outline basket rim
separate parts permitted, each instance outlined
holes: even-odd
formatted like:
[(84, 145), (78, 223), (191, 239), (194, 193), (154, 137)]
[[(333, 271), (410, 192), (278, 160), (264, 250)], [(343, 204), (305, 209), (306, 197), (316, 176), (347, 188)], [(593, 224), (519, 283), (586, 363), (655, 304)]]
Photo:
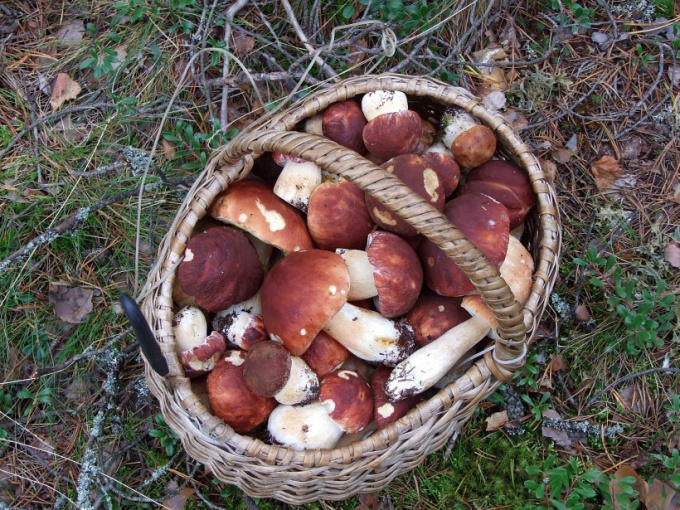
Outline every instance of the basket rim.
[[(498, 365), (488, 355), (473, 364), (463, 375), (396, 422), (381, 430), (342, 448), (296, 451), (277, 445), (272, 445), (255, 438), (237, 434), (217, 418), (204, 417), (206, 410), (191, 391), (187, 392), (183, 375), (173, 375), (165, 379), (153, 373), (145, 359), (145, 370), (153, 392), (160, 401), (163, 414), (170, 413), (182, 415), (175, 423), (183, 432), (203, 434), (210, 443), (230, 446), (235, 455), (256, 459), (264, 465), (312, 468), (338, 465), (347, 466), (371, 453), (380, 451), (399, 441), (404, 434), (441, 420), (456, 401), (463, 403), (458, 413), (475, 406), (515, 371)], [(536, 325), (547, 303), (547, 298), (554, 283), (561, 242), (559, 215), (554, 191), (533, 154), (500, 114), (490, 111), (468, 92), (430, 78), (384, 74), (350, 78), (314, 93), (267, 121), (276, 129), (290, 131), (302, 120), (321, 110), (329, 103), (358, 96), (371, 89), (389, 88), (438, 101), (442, 99), (460, 101), (464, 107), (483, 122), (495, 128), (496, 133), (517, 143), (511, 145), (512, 155), (530, 175), (537, 198), (539, 229), (543, 237), (538, 248), (540, 264), (536, 264), (531, 296), (522, 309), (526, 331), (524, 346), (532, 339)], [(166, 357), (172, 357), (173, 339), (166, 320), (158, 319), (158, 314), (172, 314), (172, 300), (167, 291), (172, 287), (174, 268), (181, 257), (177, 252), (186, 241), (198, 218), (192, 211), (186, 211), (189, 202), (197, 200), (196, 193), (203, 188), (209, 188), (208, 195), (247, 175), (251, 168), (254, 155), (242, 157), (236, 170), (227, 175), (223, 173), (223, 164), (234, 159), (228, 152), (231, 142), (213, 154), (204, 172), (200, 174), (180, 210), (159, 251), (159, 262), (152, 271), (143, 293), (148, 294), (143, 305), (144, 312), (162, 345), (166, 346)], [(202, 462), (210, 463), (216, 459), (209, 455)], [(182, 434), (186, 449), (190, 441)], [(257, 120), (252, 130), (261, 129)], [(242, 140), (244, 135), (240, 134), (234, 140)], [(204, 202), (205, 194), (197, 198)], [(523, 356), (516, 367), (523, 364)], [(247, 487), (238, 485), (248, 493)]]

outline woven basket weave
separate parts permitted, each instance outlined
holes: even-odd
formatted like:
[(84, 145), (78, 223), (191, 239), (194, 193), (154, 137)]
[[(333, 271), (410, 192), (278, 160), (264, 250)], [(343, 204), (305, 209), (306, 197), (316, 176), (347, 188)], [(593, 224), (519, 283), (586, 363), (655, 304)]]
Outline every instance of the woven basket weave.
[[(559, 219), (554, 192), (531, 151), (501, 115), (486, 108), (467, 91), (425, 78), (387, 74), (348, 79), (311, 95), (271, 119), (255, 122), (212, 156), (208, 164), (189, 193), (161, 247), (158, 263), (147, 280), (143, 309), (170, 366), (169, 376), (161, 377), (146, 364), (146, 376), (150, 390), (158, 399), (167, 424), (177, 433), (189, 455), (209, 467), (216, 477), (255, 497), (272, 497), (295, 505), (321, 499), (341, 500), (360, 493), (377, 492), (397, 476), (415, 468), (427, 455), (443, 447), (454, 433), (458, 433), (480, 403), (524, 364), (527, 347), (545, 307), (556, 276), (560, 239)], [(398, 421), (364, 439), (332, 450), (297, 451), (238, 434), (207, 410), (196, 395), (177, 358), (171, 324), (175, 309), (171, 295), (176, 270), (196, 222), (204, 216), (214, 197), (232, 183), (247, 176), (255, 158), (267, 150), (290, 153), (315, 162), (324, 169), (345, 176), (414, 226), (418, 231), (441, 247), (469, 276), (499, 321), (496, 348), (477, 361), (464, 374)], [(523, 307), (519, 305), (494, 266), (442, 215), (399, 181), (359, 155), (321, 137), (293, 131), (301, 122), (325, 109), (328, 105), (380, 89), (404, 91), (409, 99), (409, 106), (425, 117), (439, 118), (446, 107), (455, 105), (471, 113), (496, 132), (499, 143), (498, 154), (520, 165), (529, 174), (538, 202), (526, 223), (525, 242), (535, 259), (532, 293)]]

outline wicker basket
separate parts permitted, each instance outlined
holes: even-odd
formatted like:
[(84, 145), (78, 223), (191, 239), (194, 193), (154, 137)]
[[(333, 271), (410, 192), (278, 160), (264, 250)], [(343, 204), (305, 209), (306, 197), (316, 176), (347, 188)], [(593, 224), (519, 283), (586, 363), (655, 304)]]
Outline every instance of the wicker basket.
[[(143, 310), (167, 359), (171, 373), (162, 378), (146, 365), (147, 386), (158, 399), (166, 422), (177, 432), (188, 454), (205, 465), (222, 481), (237, 486), (250, 496), (275, 498), (295, 505), (321, 499), (342, 500), (357, 494), (380, 491), (399, 475), (415, 468), (427, 455), (443, 447), (454, 433), (459, 432), (478, 404), (524, 364), (527, 347), (545, 307), (556, 273), (560, 241), (559, 219), (554, 192), (531, 151), (501, 115), (489, 110), (467, 91), (424, 78), (388, 74), (348, 79), (311, 95), (273, 118), (256, 122), (213, 155), (184, 202), (161, 247), (158, 263), (147, 281)], [(362, 440), (330, 450), (297, 451), (238, 434), (207, 410), (193, 390), (176, 356), (171, 324), (173, 316), (172, 288), (177, 267), (196, 222), (205, 215), (210, 202), (232, 182), (245, 178), (260, 153), (278, 150), (314, 161), (326, 170), (343, 175), (390, 208), (436, 244), (466, 272), (496, 315), (499, 324), (496, 348), (477, 361), (462, 376), (396, 422)], [(531, 296), (522, 308), (516, 301), (495, 267), (442, 215), (396, 179), (357, 154), (320, 137), (293, 131), (301, 122), (337, 102), (379, 89), (398, 90), (408, 94), (410, 107), (426, 117), (437, 117), (450, 105), (461, 107), (495, 130), (499, 141), (499, 154), (527, 170), (537, 197), (537, 205), (526, 223), (525, 242), (534, 256), (536, 266)]]

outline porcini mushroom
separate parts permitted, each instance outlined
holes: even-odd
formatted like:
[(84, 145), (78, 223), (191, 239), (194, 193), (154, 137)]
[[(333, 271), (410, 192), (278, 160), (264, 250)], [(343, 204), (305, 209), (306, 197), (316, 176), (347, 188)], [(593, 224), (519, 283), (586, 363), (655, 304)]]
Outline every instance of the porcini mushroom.
[(332, 420), (339, 425), (343, 432), (354, 433), (361, 431), (369, 424), (372, 418), (373, 404), (373, 395), (370, 385), (356, 372), (348, 370), (336, 370), (322, 378), (319, 393), (319, 400), (325, 407)]
[(237, 229), (225, 226), (211, 228), (189, 239), (185, 251), (184, 258), (177, 268), (177, 282), (188, 296), (192, 296), (198, 306), (208, 311), (216, 312), (248, 298), (257, 292), (263, 277), (263, 271), (257, 252), (244, 233)]
[(372, 374), (370, 384), (373, 391), (374, 405), (373, 418), (376, 423), (378, 431), (393, 422), (398, 420), (405, 415), (422, 400), (421, 394), (412, 395), (397, 402), (390, 401), (385, 390), (386, 385), (392, 370), (392, 368), (385, 366), (378, 366)]
[[(411, 395), (419, 393), (431, 387), (459, 362), (464, 354), (481, 340), (488, 335), (496, 339), (496, 319), (491, 310), (479, 295), (470, 295), (463, 298), (462, 305), (473, 317), (449, 330), (433, 342), (417, 350), (408, 358), (395, 367), (390, 376), (386, 385), (386, 392), (392, 401), (398, 401)], [(507, 255), (500, 269), (501, 275), (512, 291), (517, 301), (522, 305), (528, 298), (532, 285), (533, 263), (531, 256), (524, 246), (514, 238), (510, 238)]]
[(322, 173), (320, 167), (313, 162), (305, 161), (300, 162), (292, 161), (285, 162), (285, 164), (273, 188), (274, 194), (297, 209), (305, 213), (307, 212), (310, 196), (316, 187), (320, 185), (322, 181)]
[(324, 331), (320, 331), (302, 356), (305, 361), (320, 378), (341, 366), (350, 354), (348, 350)]
[(319, 379), (312, 369), (308, 366), (302, 358), (293, 355), (281, 344), (270, 340), (266, 340), (255, 345), (248, 351), (243, 368), (244, 379), (249, 389), (259, 395), (267, 397), (274, 397), (279, 403), (289, 405), (308, 403), (319, 395)]
[(413, 328), (415, 340), (417, 347), (422, 347), (432, 342), (454, 326), (468, 319), (470, 315), (461, 307), (461, 298), (442, 296), (426, 290), (418, 299), (414, 307), (405, 316)]
[(212, 371), (218, 360), (221, 358), (227, 347), (225, 337), (219, 332), (214, 331), (205, 337), (201, 343), (179, 353), (179, 359), (184, 368), (186, 377), (196, 378), (207, 374)]
[(255, 179), (246, 179), (230, 184), (226, 190), (217, 195), (208, 211), (211, 216), (221, 221), (243, 229), (264, 242), (281, 250), (284, 254), (312, 248), (313, 244), (303, 218), (299, 211), (275, 195), (271, 189), (263, 182)]
[(362, 136), (363, 130), (367, 122), (360, 106), (356, 101), (350, 100), (336, 102), (324, 110), (322, 114), (322, 130), (325, 137), (360, 154), (364, 154), (366, 151)]
[(247, 433), (265, 421), (277, 404), (275, 399), (257, 395), (250, 390), (245, 383), (243, 376), (243, 364), (245, 360), (246, 352), (233, 350), (226, 352), (224, 357), (218, 362), (208, 376), (207, 381), (208, 397), (213, 414), (221, 419), (239, 433)]
[(476, 167), (490, 160), (495, 153), (497, 142), (495, 135), (492, 129), (480, 123), (474, 116), (459, 108), (453, 108), (446, 112), (443, 121), (443, 143), (450, 148), (456, 161), (462, 166), (470, 168)]

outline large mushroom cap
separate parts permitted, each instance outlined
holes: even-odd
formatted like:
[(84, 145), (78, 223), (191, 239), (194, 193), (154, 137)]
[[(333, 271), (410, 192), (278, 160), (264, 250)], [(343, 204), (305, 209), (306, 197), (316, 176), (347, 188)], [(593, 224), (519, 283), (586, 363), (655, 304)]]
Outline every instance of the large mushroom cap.
[(334, 250), (338, 248), (353, 249), (363, 249), (368, 235), (375, 225), (367, 209), (363, 190), (348, 180), (342, 178), (338, 181), (330, 180), (323, 183), (314, 190), (310, 197), (307, 218), (309, 231), (318, 248), (326, 250)]
[(459, 194), (463, 194), (472, 192), (483, 193), (494, 198), (503, 204), (508, 209), (510, 220), (510, 228), (513, 229), (522, 223), (535, 203), (536, 198), (528, 174), (516, 165), (510, 162), (502, 160), (493, 160), (471, 170), (466, 176), (465, 184), (460, 187)]
[(326, 408), (330, 417), (337, 423), (344, 432), (354, 433), (364, 429), (371, 422), (373, 411), (373, 395), (369, 384), (358, 373), (348, 370), (337, 370), (327, 375), (322, 379), (319, 396), (319, 400)]
[[(416, 193), (425, 199), (437, 209), (441, 211), (444, 207), (445, 195), (442, 181), (438, 174), (424, 157), (414, 154), (403, 154), (393, 158), (381, 165), (387, 172), (397, 177)], [(404, 236), (414, 236), (418, 234), (415, 228), (382, 205), (375, 197), (366, 194), (366, 203), (368, 211), (375, 223), (387, 231)]]
[(422, 125), (420, 116), (414, 111), (409, 110), (399, 112), (382, 114), (372, 120), (363, 129), (363, 140), (366, 147), (371, 154), (384, 161), (401, 154), (411, 153), (415, 151), (422, 137)]
[(193, 297), (198, 306), (209, 311), (218, 311), (249, 298), (257, 292), (263, 277), (263, 271), (257, 252), (244, 233), (234, 228), (224, 226), (211, 228), (189, 239), (186, 248), (184, 258), (177, 269), (177, 282), (186, 294)]
[(366, 148), (364, 144), (362, 136), (364, 127), (367, 122), (364, 116), (360, 105), (356, 101), (350, 100), (335, 103), (326, 108), (322, 115), (322, 125), (323, 135), (327, 138), (335, 142), (361, 154), (366, 153)]
[(445, 196), (448, 197), (457, 189), (460, 178), (460, 168), (453, 157), (443, 152), (432, 151), (422, 155), (441, 178)]
[(347, 268), (341, 256), (332, 252), (315, 249), (292, 253), (275, 264), (264, 279), (261, 292), (262, 314), (266, 329), (272, 337), (279, 338), (293, 355), (298, 356), (303, 354), (329, 318), (335, 315), (347, 301), (349, 286), (349, 277)]
[(376, 308), (384, 316), (390, 318), (401, 316), (410, 310), (416, 302), (423, 283), (423, 272), (417, 254), (409, 244), (397, 235), (382, 231), (376, 231), (369, 235), (366, 250), (370, 264), (374, 267), (373, 277), (377, 291)]
[(461, 305), (461, 298), (441, 296), (432, 292), (425, 292), (418, 299), (414, 307), (406, 314), (406, 318), (413, 327), (416, 344), (421, 347), (430, 343), (458, 324), (468, 319), (470, 316)]
[(312, 241), (303, 218), (295, 208), (278, 197), (274, 193), (264, 182), (253, 179), (246, 179), (230, 184), (228, 188), (217, 196), (209, 209), (209, 214), (220, 221), (236, 226), (248, 232), (262, 241), (275, 247), (287, 254), (296, 251), (309, 249), (313, 247)]
[[(509, 218), (507, 210), (501, 203), (486, 195), (475, 193), (469, 193), (456, 198), (447, 203), (444, 209), (444, 215), (464, 233), (468, 240), (486, 255), (490, 263), (499, 268), (505, 257), (509, 240)], [(446, 256), (442, 250), (429, 240), (424, 240), (419, 246), (418, 251), (423, 267), (427, 286), (438, 294), (446, 296), (462, 296), (476, 289), (465, 273), (451, 260)]]
[(243, 378), (243, 364), (245, 360), (245, 353), (241, 351), (228, 351), (209, 374), (207, 381), (207, 388), (210, 406), (214, 415), (222, 419), (238, 433), (248, 432), (265, 421), (277, 404), (276, 399), (259, 396), (255, 394), (247, 387)]

